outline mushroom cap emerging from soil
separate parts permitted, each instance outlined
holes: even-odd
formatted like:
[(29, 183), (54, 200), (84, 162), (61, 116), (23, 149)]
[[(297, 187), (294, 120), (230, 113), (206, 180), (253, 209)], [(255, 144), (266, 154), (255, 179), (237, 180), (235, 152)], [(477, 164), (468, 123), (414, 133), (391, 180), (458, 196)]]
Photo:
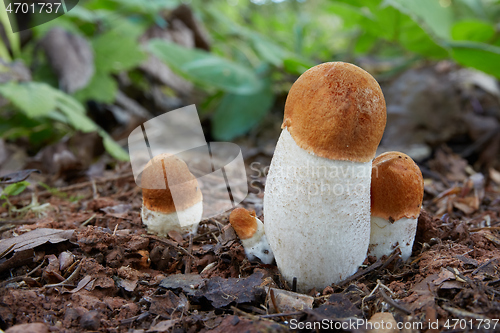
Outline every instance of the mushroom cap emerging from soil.
[(300, 76), (291, 88), (287, 98), (282, 128), (287, 128), (297, 145), (309, 152), (321, 157), (339, 160), (346, 160), (358, 162), (367, 162), (373, 159), (386, 125), (386, 110), (385, 99), (378, 83), (369, 73), (354, 65), (342, 62), (329, 62), (313, 67)]
[(142, 215), (143, 223), (148, 226), (148, 231), (154, 233), (161, 235), (166, 235), (169, 231), (174, 230), (181, 232), (195, 232), (202, 215), (203, 208), (201, 191), (198, 185), (198, 181), (189, 170), (185, 162), (173, 155), (167, 154), (160, 154), (148, 162), (142, 174), (141, 183), (143, 190), (143, 202)]
[(305, 292), (313, 288), (321, 290), (330, 284), (340, 282), (355, 273), (366, 257), (370, 238), (370, 184), (372, 160), (384, 131), (386, 120), (385, 101), (379, 85), (371, 75), (357, 66), (340, 62), (332, 62), (316, 66), (308, 70), (294, 83), (287, 98), (282, 132), (277, 144), (266, 183), (264, 201), (265, 231), (282, 276), (290, 283), (297, 277), (297, 290)]
[(371, 191), (371, 234), (369, 254), (379, 258), (385, 255), (389, 256), (396, 247), (400, 247), (402, 259), (406, 260), (411, 256), (412, 248), (416, 232), (418, 217), (420, 213), (423, 198), (424, 186), (422, 174), (419, 168), (411, 158), (405, 154), (398, 152), (387, 152), (379, 156), (373, 161)]
[(255, 260), (255, 258), (259, 258), (264, 264), (271, 264), (275, 259), (264, 232), (264, 225), (256, 216), (254, 211), (249, 211), (243, 208), (235, 208), (230, 215), (230, 222), (239, 238), (245, 250), (246, 255), (249, 260)]

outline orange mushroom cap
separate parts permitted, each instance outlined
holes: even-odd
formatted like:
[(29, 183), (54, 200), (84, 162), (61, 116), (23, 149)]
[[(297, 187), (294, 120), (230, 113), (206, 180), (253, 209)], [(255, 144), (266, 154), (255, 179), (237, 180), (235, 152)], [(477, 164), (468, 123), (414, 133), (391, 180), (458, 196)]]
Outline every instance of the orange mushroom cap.
[(329, 62), (315, 66), (303, 73), (293, 85), (288, 95), (285, 107), (284, 120), (281, 128), (287, 128), (298, 146), (318, 156), (338, 160), (348, 160), (358, 162), (367, 162), (373, 159), (383, 134), (386, 123), (386, 108), (384, 96), (378, 83), (368, 72), (352, 64), (341, 62)]
[(256, 215), (254, 211), (249, 211), (244, 208), (235, 208), (231, 213), (229, 218), (230, 222), (239, 238), (243, 240), (251, 238), (256, 233), (258, 227), (256, 219)]
[[(146, 208), (150, 210), (167, 214), (177, 211), (182, 211), (194, 205), (202, 200), (202, 194), (196, 179), (189, 170), (185, 162), (173, 155), (164, 153), (154, 157), (146, 166), (142, 174), (141, 183), (143, 190), (143, 203)], [(175, 204), (170, 187), (175, 186)]]
[(373, 162), (372, 168), (371, 191), (371, 215), (380, 217), (392, 222), (396, 221), (404, 217), (413, 219), (419, 216), (423, 199), (424, 185), (423, 179), (421, 171), (414, 161), (408, 155), (398, 152), (386, 152), (377, 157)]

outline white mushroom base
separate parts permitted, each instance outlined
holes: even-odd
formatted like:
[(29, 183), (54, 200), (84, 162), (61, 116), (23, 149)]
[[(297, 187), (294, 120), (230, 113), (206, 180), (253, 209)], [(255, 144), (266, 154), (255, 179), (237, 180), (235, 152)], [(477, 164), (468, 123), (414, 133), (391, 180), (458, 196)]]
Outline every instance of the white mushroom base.
[(265, 234), (264, 227), (263, 223), (257, 218), (255, 218), (257, 223), (257, 230), (251, 238), (246, 239), (242, 239), (241, 242), (245, 250), (245, 254), (249, 260), (254, 260), (257, 258), (259, 258), (263, 264), (272, 264), (274, 260), (273, 252), (268, 242)]
[(391, 223), (387, 220), (376, 216), (371, 216), (371, 234), (369, 250), (368, 254), (379, 258), (384, 255), (388, 256), (391, 255), (395, 248), (400, 247), (402, 259), (406, 261), (411, 255), (416, 232), (418, 219), (401, 218), (393, 223)]
[(203, 202), (201, 201), (182, 211), (165, 214), (165, 213), (150, 210), (143, 206), (141, 213), (142, 220), (145, 225), (147, 225), (148, 232), (162, 236), (167, 236), (168, 232), (174, 230), (180, 232), (181, 234), (186, 233), (193, 234), (197, 232), (198, 225), (201, 220), (203, 212)]
[(267, 178), (264, 199), (265, 232), (282, 276), (291, 284), (295, 276), (297, 280), (297, 289), (301, 292), (306, 292), (314, 287), (319, 291), (333, 283), (340, 282), (355, 273), (366, 257), (370, 238), (370, 202), (371, 162), (361, 163), (346, 161), (332, 160), (316, 156), (299, 147), (285, 128), (278, 141)]

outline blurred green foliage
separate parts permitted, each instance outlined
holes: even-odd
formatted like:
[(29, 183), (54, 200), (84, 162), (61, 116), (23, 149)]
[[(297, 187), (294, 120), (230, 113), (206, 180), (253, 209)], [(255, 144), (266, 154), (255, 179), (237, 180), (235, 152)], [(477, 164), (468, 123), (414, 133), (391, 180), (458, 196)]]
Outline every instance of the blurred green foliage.
[(0, 199), (8, 199), (8, 197), (12, 196), (16, 196), (23, 192), (30, 184), (29, 182), (25, 181), (21, 181), (7, 186), (2, 190), (0, 188)]
[[(213, 136), (219, 140), (229, 140), (246, 133), (260, 122), (272, 107), (277, 94), (286, 93), (297, 76), (317, 63), (337, 60), (353, 62), (361, 56), (392, 60), (407, 64), (423, 59), (451, 59), (467, 67), (473, 67), (500, 78), (500, 0), (287, 0), (274, 2), (269, 0), (191, 0), (189, 4), (208, 31), (212, 41), (211, 52), (187, 48), (165, 40), (153, 39), (141, 46), (137, 40), (150, 26), (166, 27), (164, 12), (175, 8), (182, 2), (175, 0), (83, 0), (73, 10), (58, 19), (34, 28), (34, 39), (22, 48), (16, 35), (7, 35), (12, 46), (10, 54), (3, 44), (0, 48), (0, 57), (7, 59), (20, 58), (29, 64), (33, 61), (33, 47), (53, 26), (59, 26), (88, 40), (92, 46), (95, 58), (95, 74), (88, 85), (70, 96), (58, 90), (56, 81), (47, 64), (40, 66), (34, 74), (36, 82), (22, 83), (10, 82), (0, 86), (0, 91), (24, 117), (11, 117), (9, 126), (0, 125), (0, 136), (8, 138), (25, 135), (33, 136), (41, 132), (49, 139), (76, 129), (84, 131), (98, 130), (104, 138), (106, 147), (116, 157), (124, 159), (126, 155), (106, 133), (86, 117), (83, 103), (88, 100), (113, 104), (118, 88), (117, 75), (124, 72), (131, 74), (137, 87), (147, 89), (148, 85), (136, 72), (139, 65), (151, 54), (155, 55), (175, 72), (193, 83), (205, 94), (206, 102), (199, 106), (203, 114), (211, 116)], [(55, 121), (62, 125), (47, 133), (47, 125)], [(0, 20), (6, 26), (5, 17), (0, 15)], [(0, 110), (0, 117), (6, 112)]]

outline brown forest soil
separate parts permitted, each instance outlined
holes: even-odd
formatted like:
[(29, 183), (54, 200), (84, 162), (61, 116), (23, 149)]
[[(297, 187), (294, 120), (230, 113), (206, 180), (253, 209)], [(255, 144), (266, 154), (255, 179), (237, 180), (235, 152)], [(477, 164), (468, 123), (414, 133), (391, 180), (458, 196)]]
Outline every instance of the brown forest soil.
[[(2, 240), (40, 228), (75, 230), (70, 241), (34, 246), (27, 255), (15, 257), (13, 252), (4, 255), (0, 262), (0, 328), (5, 329), (16, 324), (42, 322), (52, 331), (63, 332), (95, 331), (104, 332), (181, 332), (210, 331), (229, 332), (288, 331), (286, 323), (293, 319), (305, 323), (326, 318), (340, 322), (350, 317), (369, 319), (377, 312), (390, 312), (398, 322), (422, 322), (422, 329), (408, 329), (404, 332), (435, 332), (443, 330), (449, 319), (464, 319), (474, 323), (472, 331), (487, 331), (484, 326), (478, 328), (479, 321), (500, 318), (500, 180), (495, 170), (486, 176), (486, 185), (475, 186), (465, 170), (460, 181), (448, 180), (445, 173), (439, 173), (440, 158), (460, 165), (454, 176), (466, 169), (462, 160), (446, 150), (430, 162), (425, 187), (424, 208), (420, 216), (416, 241), (411, 259), (405, 263), (396, 255), (377, 261), (369, 257), (359, 272), (345, 283), (309, 292), (314, 298), (314, 309), (295, 312), (293, 316), (269, 316), (269, 299), (261, 287), (266, 284), (290, 290), (281, 280), (276, 266), (247, 261), (241, 245), (228, 223), (228, 213), (202, 222), (196, 236), (184, 239), (174, 232), (165, 239), (147, 234), (140, 217), (142, 198), (127, 165), (119, 165), (94, 183), (89, 182), (61, 189), (56, 193), (38, 189), (37, 197), (40, 203), (51, 203), (39, 218), (32, 212), (22, 217), (22, 221), (0, 224)], [(265, 176), (254, 171), (270, 164), (270, 155), (264, 151), (246, 150), (250, 193), (242, 205), (262, 215), (262, 192)], [(22, 194), (10, 200), (17, 208), (30, 204), (32, 194)], [(187, 277), (190, 281), (164, 280), (177, 274)], [(233, 284), (229, 278), (247, 279), (244, 286)], [(114, 214), (105, 208), (129, 204)], [(439, 320), (439, 328), (429, 327), (429, 323)], [(0, 209), (3, 219), (8, 214), (5, 207)], [(465, 331), (458, 326), (449, 331)], [(345, 331), (365, 331), (361, 327)], [(500, 322), (495, 330), (500, 332)]]

